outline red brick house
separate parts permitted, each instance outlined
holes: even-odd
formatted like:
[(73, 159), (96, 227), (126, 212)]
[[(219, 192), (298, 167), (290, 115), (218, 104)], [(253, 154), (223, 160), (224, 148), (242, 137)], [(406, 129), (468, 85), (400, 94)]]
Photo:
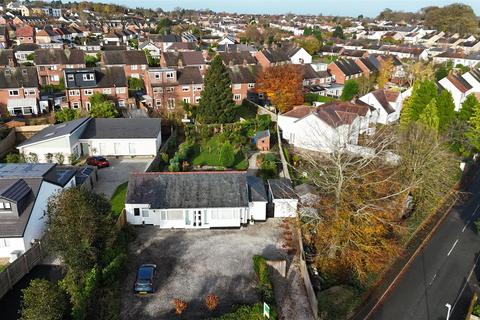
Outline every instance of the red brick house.
[(85, 57), (84, 51), (75, 49), (36, 49), (34, 55), (34, 61), (37, 68), (39, 79), (41, 85), (55, 85), (59, 84), (63, 77), (63, 70), (67, 68), (70, 69), (85, 68)]
[(16, 68), (0, 68), (0, 111), (3, 115), (8, 113), (12, 115), (16, 115), (20, 114), (28, 116), (41, 113), (38, 104), (39, 93), (37, 72), (35, 67), (20, 67)]
[(143, 79), (145, 82), (148, 77), (148, 64), (146, 56), (144, 51), (136, 50), (113, 50), (109, 51), (103, 51), (101, 58), (101, 62), (105, 67), (121, 66), (124, 70), (125, 75), (128, 80), (129, 77)]
[(193, 67), (186, 67), (181, 69), (165, 68), (150, 68), (148, 72), (149, 78), (147, 90), (148, 97), (147, 106), (161, 112), (183, 111), (182, 107), (183, 103), (194, 104), (198, 104), (203, 88), (203, 78), (199, 68)]
[(27, 26), (20, 27), (16, 29), (15, 34), (17, 42), (17, 44), (31, 43), (35, 43), (35, 29), (29, 25), (25, 25)]
[(256, 83), (259, 76), (263, 68), (259, 65), (250, 65), (248, 66), (234, 66), (229, 68), (228, 70), (232, 85), (232, 89), (233, 99), (237, 105), (241, 104), (243, 100), (247, 98), (252, 94), (256, 94)]
[(75, 69), (64, 69), (64, 75), (68, 107), (75, 109), (81, 108), (87, 110), (90, 108), (90, 99), (93, 94), (98, 93), (105, 95), (110, 100), (120, 107), (124, 107), (128, 99), (128, 86), (123, 67), (110, 67)]
[(336, 83), (340, 84), (344, 84), (348, 80), (352, 79), (356, 79), (362, 76), (363, 72), (361, 68), (353, 60), (347, 59), (339, 59), (339, 60), (332, 62), (328, 65), (328, 71), (335, 77)]

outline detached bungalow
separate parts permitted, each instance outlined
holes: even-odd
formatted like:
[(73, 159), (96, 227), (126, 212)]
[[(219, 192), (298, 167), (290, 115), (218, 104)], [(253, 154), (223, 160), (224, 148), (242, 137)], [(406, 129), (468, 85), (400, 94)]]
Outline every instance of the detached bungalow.
[(148, 224), (158, 226), (162, 228), (208, 228), (239, 227), (251, 220), (265, 220), (267, 198), (264, 186), (254, 178), (247, 177), (246, 172), (191, 172), (169, 173), (165, 172), (145, 173), (135, 173), (130, 176), (125, 206), (127, 222), (135, 225)]
[(297, 212), (298, 198), (293, 188), (290, 180), (284, 178), (282, 179), (272, 179), (268, 180), (269, 197), (269, 201), (273, 204), (274, 217), (295, 217)]
[(65, 157), (65, 163), (69, 163), (70, 159), (93, 155), (114, 156), (155, 156), (161, 144), (161, 127), (159, 119), (142, 118), (134, 119), (114, 118), (110, 119), (92, 118), (82, 118), (71, 121), (47, 127), (19, 145), (19, 151), (26, 154), (33, 153), (37, 155), (40, 162), (57, 161), (56, 157), (50, 157), (60, 153)]

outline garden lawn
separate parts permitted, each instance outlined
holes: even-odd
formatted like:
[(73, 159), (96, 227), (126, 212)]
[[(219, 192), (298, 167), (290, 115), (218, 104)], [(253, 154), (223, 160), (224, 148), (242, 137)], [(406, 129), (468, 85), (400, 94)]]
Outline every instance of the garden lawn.
[(121, 215), (120, 214), (123, 209), (125, 205), (125, 202), (128, 185), (128, 181), (118, 186), (111, 198), (110, 203), (111, 201), (112, 211), (115, 216)]
[[(220, 162), (220, 152), (223, 142), (220, 135), (217, 135), (212, 138), (204, 145), (196, 145), (194, 148), (194, 153), (192, 157), (192, 164), (196, 166), (200, 166), (204, 165), (211, 166), (223, 166)], [(246, 170), (248, 167), (248, 162), (245, 156), (241, 151), (237, 151), (235, 155), (235, 162), (232, 168), (239, 170)]]

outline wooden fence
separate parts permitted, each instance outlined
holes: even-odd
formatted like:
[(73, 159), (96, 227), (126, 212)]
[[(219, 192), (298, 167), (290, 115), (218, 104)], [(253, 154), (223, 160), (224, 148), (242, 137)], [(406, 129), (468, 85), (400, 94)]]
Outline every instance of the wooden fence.
[(10, 264), (0, 273), (0, 299), (25, 275), (34, 267), (41, 261), (44, 253), (41, 242), (37, 242), (28, 250), (22, 255)]
[(123, 228), (126, 224), (126, 214), (125, 207), (121, 212), (119, 216), (118, 217), (116, 224), (116, 228), (119, 230), (123, 229)]
[(307, 265), (305, 258), (302, 236), (300, 230), (296, 228), (297, 235), (299, 248), (299, 267), (302, 278), (304, 282), (307, 294), (308, 299), (315, 319), (319, 319), (318, 308), (318, 302), (316, 294), (312, 284), (308, 270)]

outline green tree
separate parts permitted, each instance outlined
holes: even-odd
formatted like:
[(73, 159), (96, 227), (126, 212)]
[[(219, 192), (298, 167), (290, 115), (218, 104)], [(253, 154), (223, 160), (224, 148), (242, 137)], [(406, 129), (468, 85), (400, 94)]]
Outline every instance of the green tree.
[(467, 96), (465, 100), (462, 104), (461, 108), (458, 114), (458, 118), (461, 120), (465, 121), (469, 121), (472, 116), (475, 112), (475, 110), (479, 108), (480, 107), (480, 103), (479, 102), (474, 94), (471, 94)]
[(91, 104), (90, 111), (90, 116), (94, 118), (114, 118), (118, 116), (118, 112), (116, 107), (109, 101), (105, 95), (99, 93), (95, 93), (95, 94), (91, 96), (89, 100)]
[(103, 195), (99, 195), (82, 187), (76, 187), (63, 190), (50, 198), (47, 207), (48, 218), (47, 223), (48, 228), (49, 244), (52, 251), (60, 256), (68, 268), (81, 275), (87, 272), (97, 264), (101, 254), (112, 240), (113, 233), (112, 226), (114, 223), (111, 213), (111, 208), (110, 203)]
[(157, 25), (156, 32), (156, 33), (161, 34), (166, 34), (170, 33), (171, 29), (171, 28), (174, 24), (173, 21), (168, 18), (162, 18)]
[(118, 116), (118, 112), (115, 106), (109, 101), (105, 101), (103, 102), (95, 104), (92, 104), (90, 110), (90, 116), (94, 118), (114, 118)]
[(225, 142), (224, 142), (220, 150), (220, 161), (221, 165), (227, 168), (229, 168), (233, 166), (235, 159), (235, 155), (233, 146), (227, 141)]
[(350, 80), (345, 81), (344, 87), (340, 99), (343, 101), (349, 101), (353, 99), (358, 93), (359, 91), (359, 87), (358, 83), (354, 79), (350, 79)]
[(425, 108), (432, 100), (437, 98), (437, 90), (436, 86), (434, 82), (429, 80), (423, 81), (416, 81), (414, 84), (412, 94), (408, 100), (407, 106), (408, 109), (409, 121), (417, 121)]
[(8, 154), (7, 154), (5, 159), (6, 163), (25, 163), (26, 161), (25, 156), (24, 154), (14, 153), (10, 153)]
[(128, 86), (129, 90), (138, 91), (140, 91), (144, 90), (145, 86), (143, 79), (130, 77), (128, 79)]
[(231, 88), (231, 82), (227, 68), (223, 64), (221, 57), (217, 55), (212, 61), (205, 77), (204, 85), (204, 89), (201, 93), (201, 97), (196, 114), (198, 120), (203, 123), (229, 123), (235, 120), (234, 104)]
[(334, 38), (345, 39), (345, 37), (342, 26), (338, 25), (337, 25), (332, 35)]
[(433, 129), (434, 131), (438, 131), (439, 129), (439, 125), (440, 121), (437, 110), (437, 106), (436, 99), (432, 99), (427, 105), (422, 112), (420, 116), (418, 121), (423, 124), (427, 127)]
[(97, 63), (98, 62), (100, 61), (100, 57), (97, 55), (98, 56), (94, 56), (87, 54), (85, 54), (85, 58), (84, 58), (86, 66), (89, 67), (95, 67)]
[(64, 108), (59, 111), (55, 112), (55, 120), (58, 122), (65, 122), (70, 121), (75, 119), (80, 118), (80, 114), (78, 111), (78, 110), (68, 108)]
[(439, 127), (440, 131), (445, 132), (456, 116), (455, 110), (455, 106), (453, 98), (450, 92), (443, 90), (439, 95), (436, 101), (438, 113), (439, 123)]
[(151, 67), (158, 67), (159, 65), (159, 59), (157, 59), (153, 58), (149, 50), (145, 49), (144, 50), (147, 60), (148, 66)]
[(21, 320), (63, 320), (67, 314), (68, 309), (67, 300), (65, 295), (58, 285), (54, 284), (47, 280), (41, 279), (33, 279), (27, 288), (22, 290), (21, 315)]
[(139, 43), (138, 39), (130, 39), (128, 42), (129, 46), (135, 50), (137, 50), (139, 45)]

